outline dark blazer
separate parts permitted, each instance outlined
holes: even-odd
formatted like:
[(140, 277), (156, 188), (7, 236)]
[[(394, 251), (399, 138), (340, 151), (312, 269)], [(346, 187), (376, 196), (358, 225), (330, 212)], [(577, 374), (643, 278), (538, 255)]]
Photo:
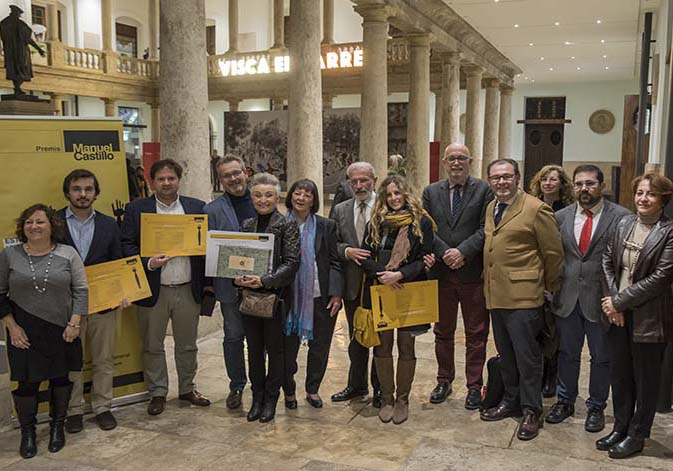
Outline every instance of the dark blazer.
[[(260, 278), (264, 288), (276, 292), (281, 298), (286, 299), (287, 289), (292, 282), (299, 267), (300, 257), (299, 229), (295, 222), (288, 219), (276, 210), (272, 215), (265, 232), (274, 234), (274, 256), (272, 272)], [(242, 221), (242, 232), (258, 232), (257, 226), (258, 218), (252, 218)]]
[(623, 217), (631, 213), (628, 210), (603, 198), (603, 208), (588, 249), (585, 255), (581, 255), (574, 231), (576, 212), (583, 209), (576, 203), (568, 206), (555, 213), (555, 217), (559, 226), (564, 250), (564, 266), (561, 278), (561, 288), (556, 294), (551, 308), (553, 313), (562, 318), (568, 317), (573, 311), (578, 302), (585, 318), (592, 322), (599, 322), (602, 316), (601, 301), (603, 290), (603, 280), (602, 260), (612, 228)]
[[(122, 252), (120, 231), (115, 219), (96, 210), (96, 215), (94, 218), (94, 232), (91, 246), (87, 254), (86, 258), (83, 262), (85, 266), (107, 262), (123, 258)], [(66, 208), (63, 208), (58, 211), (59, 216), (65, 221), (65, 233), (62, 243), (76, 248), (66, 220)]]
[(336, 296), (343, 297), (344, 284), (342, 264), (338, 256), (337, 247), (336, 223), (332, 220), (315, 214), (316, 222), (315, 252), (321, 296), (326, 306), (326, 304), (331, 296)]
[[(141, 229), (140, 225), (141, 213), (156, 213), (156, 196), (146, 198), (134, 200), (126, 206), (123, 222), (121, 227), (122, 239), (122, 249), (124, 256), (131, 256), (140, 254), (140, 239)], [(205, 284), (205, 256), (190, 256), (192, 295), (196, 303), (201, 303), (203, 291)], [(143, 265), (152, 293), (152, 297), (135, 302), (138, 306), (153, 307), (157, 302), (160, 290), (161, 269), (150, 271), (147, 266), (148, 258), (142, 258)], [(194, 198), (183, 196), (179, 196), (185, 214), (204, 214), (204, 202)]]
[[(447, 281), (450, 271), (455, 271), (462, 282), (481, 282), (483, 267), (484, 226), (486, 207), (493, 198), (493, 194), (488, 185), (485, 181), (469, 176), (464, 187), (460, 208), (455, 218), (451, 217), (449, 182), (447, 179), (432, 184), (426, 187), (423, 192), (423, 206), (434, 220), (438, 228), (434, 238), (433, 251), (437, 260), (429, 275), (432, 278)], [(451, 270), (442, 262), (442, 257), (447, 248), (456, 248), (462, 253), (466, 260), (464, 266), (456, 270)]]
[(344, 283), (344, 299), (351, 301), (359, 298), (362, 280), (362, 269), (354, 262), (346, 258), (345, 253), (345, 249), (349, 247), (360, 247), (356, 232), (354, 217), (354, 209), (355, 199), (352, 198), (337, 205), (334, 209), (331, 218), (336, 222), (337, 232), (337, 247), (338, 255), (343, 263)]
[(673, 221), (664, 216), (656, 223), (646, 238), (635, 265), (632, 285), (620, 292), (618, 286), (622, 265), (624, 242), (636, 223), (638, 216), (633, 215), (622, 218), (611, 235), (603, 259), (603, 265), (607, 294), (611, 296), (615, 309), (633, 319), (633, 341), (639, 343), (663, 343), (673, 339), (673, 296), (671, 290), (671, 282), (673, 282)]
[(339, 182), (334, 195), (329, 215), (329, 218), (333, 218), (334, 208), (340, 203), (348, 200), (353, 198), (353, 193), (348, 180), (344, 180)]

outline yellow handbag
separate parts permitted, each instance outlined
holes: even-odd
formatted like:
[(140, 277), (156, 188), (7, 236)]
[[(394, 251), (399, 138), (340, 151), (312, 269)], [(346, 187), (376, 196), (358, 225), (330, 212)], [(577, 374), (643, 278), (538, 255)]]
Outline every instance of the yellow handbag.
[(358, 306), (354, 314), (353, 325), (353, 338), (365, 348), (371, 348), (380, 345), (380, 339), (378, 334), (375, 330), (374, 319), (372, 309), (367, 309), (362, 307), (365, 276), (363, 274), (361, 289), (360, 306)]

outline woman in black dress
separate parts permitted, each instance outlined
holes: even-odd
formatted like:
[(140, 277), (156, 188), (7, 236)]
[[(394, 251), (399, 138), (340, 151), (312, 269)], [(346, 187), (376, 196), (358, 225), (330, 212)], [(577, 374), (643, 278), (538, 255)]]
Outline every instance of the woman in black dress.
[(63, 235), (64, 223), (53, 209), (39, 203), (23, 211), (17, 221), (16, 235), (23, 244), (8, 247), (0, 253), (0, 315), (9, 338), (8, 353), (12, 381), (18, 381), (18, 387), (12, 393), (21, 429), (20, 455), (24, 458), (32, 458), (37, 452), (35, 429), (39, 386), (42, 381), (49, 380), (50, 452), (57, 452), (65, 446), (64, 424), (72, 386), (67, 372), (82, 370), (82, 346), (78, 337), (81, 316), (88, 313), (88, 291), (83, 263), (74, 248), (57, 243)]

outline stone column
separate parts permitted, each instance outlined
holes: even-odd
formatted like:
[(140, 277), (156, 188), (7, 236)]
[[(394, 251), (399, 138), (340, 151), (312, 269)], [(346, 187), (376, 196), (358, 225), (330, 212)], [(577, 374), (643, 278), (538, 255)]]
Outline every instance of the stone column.
[(471, 171), (473, 176), (481, 175), (481, 166), (482, 148), (480, 139), (481, 137), (481, 127), (480, 98), (483, 69), (477, 66), (472, 66), (467, 69), (466, 121), (465, 138), (465, 144), (469, 149), (473, 158)]
[(376, 174), (381, 179), (387, 175), (387, 148), (388, 144), (387, 111), (388, 88), (387, 83), (387, 55), (388, 21), (390, 10), (384, 4), (362, 4), (354, 8), (363, 18), (363, 52), (365, 59), (362, 73), (361, 120), (359, 155), (359, 160), (368, 162), (374, 166)]
[(101, 14), (102, 36), (102, 51), (113, 51), (112, 40), (112, 26), (113, 28), (112, 19), (112, 0), (101, 0)]
[(320, 61), (320, 12), (315, 0), (290, 0), (290, 38), (289, 51), (291, 64), (289, 82), (288, 113), (289, 123), (288, 127), (287, 176), (288, 185), (301, 178), (308, 178), (314, 181), (322, 194), (323, 184), (322, 92)]
[(412, 187), (419, 191), (429, 184), (430, 157), (429, 152), (429, 105), (430, 83), (430, 58), (429, 35), (414, 35), (409, 37), (410, 57), (409, 63), (410, 73), (410, 84), (407, 133), (407, 150), (406, 163), (407, 177)]
[(238, 112), (239, 110), (239, 105), (241, 101), (240, 99), (236, 98), (232, 98), (227, 100), (227, 101), (229, 105), (229, 111), (232, 112)]
[(435, 98), (435, 119), (434, 126), (433, 141), (441, 141), (441, 132), (443, 124), (443, 111), (441, 90), (434, 92)]
[(512, 146), (511, 138), (512, 136), (512, 123), (511, 119), (512, 107), (512, 98), (513, 88), (508, 86), (503, 85), (500, 89), (500, 102), (499, 125), (498, 152), (498, 158), (511, 158)]
[(443, 147), (442, 154), (445, 147), (454, 142), (460, 142), (460, 61), (461, 55), (457, 52), (447, 54), (447, 60), (442, 69), (443, 75), (442, 89), (443, 97), (442, 103), (443, 107), (443, 125), (441, 139)]
[(322, 44), (334, 44), (334, 0), (323, 0), (323, 37)]
[(161, 154), (162, 158), (173, 158), (185, 168), (181, 184), (181, 193), (207, 201), (211, 199), (210, 176), (209, 135), (207, 106), (208, 102), (207, 63), (205, 27), (205, 0), (162, 0), (160, 12), (160, 32), (161, 44), (160, 65), (161, 71), (170, 71), (160, 75), (160, 96)]
[(63, 95), (53, 93), (55, 94), (51, 94), (51, 99), (52, 107), (55, 116), (62, 116), (63, 114), (63, 107), (62, 103), (63, 99)]
[[(279, 49), (285, 47), (284, 33), (284, 0), (273, 0), (273, 23), (274, 41), (272, 49)], [(313, 5), (314, 8), (318, 5)]]
[(48, 23), (47, 28), (47, 41), (60, 41), (58, 34), (58, 5), (54, 2), (50, 2), (47, 6), (47, 19)]
[(239, 22), (238, 17), (238, 0), (228, 0), (228, 22), (229, 44), (229, 48), (227, 53), (234, 53), (238, 52), (238, 26)]
[(151, 104), (151, 111), (152, 129), (151, 136), (152, 142), (160, 142), (160, 108), (158, 104)]
[(149, 26), (148, 30), (149, 34), (149, 44), (150, 60), (158, 60), (158, 34), (159, 12), (159, 0), (149, 0)]
[(483, 146), (483, 160), (482, 177), (486, 177), (485, 172), (488, 163), (498, 158), (498, 149), (499, 99), (498, 94), (499, 82), (496, 78), (488, 81), (486, 87)]
[(117, 117), (116, 106), (115, 100), (110, 98), (104, 98), (103, 100), (105, 108), (105, 116), (108, 117)]

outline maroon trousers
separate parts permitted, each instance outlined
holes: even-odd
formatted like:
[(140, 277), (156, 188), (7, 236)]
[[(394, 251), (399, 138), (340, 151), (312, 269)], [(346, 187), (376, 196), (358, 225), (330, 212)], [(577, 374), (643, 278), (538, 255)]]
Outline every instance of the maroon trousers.
[(435, 343), (435, 349), (438, 366), (437, 382), (451, 384), (455, 377), (455, 364), (454, 360), (455, 342), (454, 338), (457, 324), (457, 312), (460, 303), (466, 338), (466, 359), (465, 374), (468, 389), (481, 388), (483, 384), (482, 372), (486, 358), (486, 349), (489, 330), (489, 315), (485, 305), (482, 282), (470, 283), (464, 283), (460, 281), (455, 273), (451, 273), (448, 281), (439, 281), (439, 322), (434, 325)]

